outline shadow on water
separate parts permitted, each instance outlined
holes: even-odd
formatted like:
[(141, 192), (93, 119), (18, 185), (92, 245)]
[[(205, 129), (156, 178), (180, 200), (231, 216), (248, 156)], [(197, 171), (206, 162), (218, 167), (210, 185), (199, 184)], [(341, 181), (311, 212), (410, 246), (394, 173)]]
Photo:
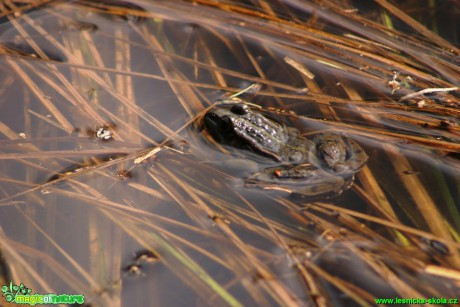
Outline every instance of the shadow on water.
[[(459, 293), (460, 161), (458, 37), (443, 37), (436, 20), (445, 18), (458, 25), (458, 11), (447, 12), (443, 5), (407, 15), (414, 0), (394, 7), (384, 0), (372, 5), (323, 3), (322, 7), (308, 1), (239, 2), (93, 1), (4, 1), (0, 7), (0, 283), (22, 283), (34, 293), (83, 294), (89, 306), (144, 305), (228, 305), (375, 305), (375, 298), (453, 298)], [(203, 116), (226, 101), (245, 100), (252, 109), (297, 134), (279, 142), (286, 151), (311, 142), (318, 133), (330, 132), (358, 144), (369, 158), (351, 173), (338, 178), (340, 185), (331, 193), (309, 196), (278, 180), (249, 185), (247, 179), (270, 168), (290, 168), (293, 164), (246, 142), (240, 149), (215, 142), (203, 127)], [(323, 188), (325, 171), (309, 156), (300, 162), (309, 173), (320, 172), (309, 191)], [(258, 85), (235, 98), (230, 96), (254, 84)], [(430, 16), (438, 16), (430, 25), (421, 25)]]

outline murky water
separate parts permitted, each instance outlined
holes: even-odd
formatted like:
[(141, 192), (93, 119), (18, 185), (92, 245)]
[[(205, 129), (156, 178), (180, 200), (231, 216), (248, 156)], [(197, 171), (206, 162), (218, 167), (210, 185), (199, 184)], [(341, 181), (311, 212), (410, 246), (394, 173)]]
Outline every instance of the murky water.
[[(408, 30), (398, 36), (381, 29), (374, 6), (355, 11), (290, 0), (262, 7), (238, 4), (223, 7), (202, 0), (195, 3), (151, 1), (59, 1), (36, 7), (4, 2), (1, 6), (0, 49), (0, 282), (22, 283), (34, 293), (83, 294), (91, 306), (272, 305), (344, 305), (370, 303), (377, 297), (455, 297), (459, 290), (460, 167), (459, 90), (460, 63), (452, 35), (442, 42), (433, 36), (412, 39)], [(262, 170), (265, 160), (253, 153), (230, 150), (213, 142), (202, 128), (202, 118), (209, 107), (254, 83), (260, 90), (239, 96), (308, 138), (325, 129), (357, 141), (370, 158), (362, 170), (356, 173), (353, 186), (338, 196), (294, 197), (286, 189), (248, 187), (244, 178)], [(437, 88), (421, 94), (407, 97), (417, 91)], [(395, 22), (394, 32), (404, 27)]]

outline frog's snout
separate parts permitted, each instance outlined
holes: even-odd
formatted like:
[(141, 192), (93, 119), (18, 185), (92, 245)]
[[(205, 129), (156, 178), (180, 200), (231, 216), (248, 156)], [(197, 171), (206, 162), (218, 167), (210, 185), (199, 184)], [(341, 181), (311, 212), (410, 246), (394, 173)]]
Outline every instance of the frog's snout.
[(218, 142), (223, 143), (229, 138), (229, 135), (233, 134), (232, 123), (230, 119), (226, 117), (222, 117), (217, 114), (213, 112), (208, 112), (204, 117), (203, 121), (205, 130), (212, 136), (214, 140)]

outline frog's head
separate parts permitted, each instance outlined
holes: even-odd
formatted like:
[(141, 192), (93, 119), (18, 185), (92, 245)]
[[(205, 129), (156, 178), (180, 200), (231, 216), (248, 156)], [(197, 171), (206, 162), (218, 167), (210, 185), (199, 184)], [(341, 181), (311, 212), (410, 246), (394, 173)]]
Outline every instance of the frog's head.
[(203, 121), (206, 131), (218, 142), (235, 148), (242, 149), (262, 154), (278, 161), (283, 161), (284, 157), (280, 155), (288, 150), (286, 148), (290, 146), (288, 133), (284, 125), (280, 124), (258, 112), (252, 110), (244, 103), (230, 104), (217, 107), (209, 111), (205, 116)]
[(232, 143), (238, 136), (238, 118), (250, 112), (249, 107), (243, 104), (235, 104), (229, 108), (227, 107), (221, 107), (213, 109), (209, 111), (205, 114), (203, 122), (206, 130), (214, 139), (216, 141), (220, 143)]

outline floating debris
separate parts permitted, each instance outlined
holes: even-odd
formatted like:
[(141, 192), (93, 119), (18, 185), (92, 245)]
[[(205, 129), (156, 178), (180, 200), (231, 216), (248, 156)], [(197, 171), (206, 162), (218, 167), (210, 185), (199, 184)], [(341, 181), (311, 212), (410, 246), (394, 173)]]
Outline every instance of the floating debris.
[(25, 43), (6, 42), (0, 44), (0, 54), (6, 54), (15, 56), (31, 58), (45, 60), (49, 60), (59, 62), (66, 62), (67, 58), (62, 54), (56, 52), (56, 50), (50, 51), (45, 48), (39, 47), (36, 49)]
[(86, 130), (87, 134), (88, 135), (92, 138), (99, 141), (106, 142), (114, 140), (114, 130), (115, 130), (117, 126), (115, 124), (109, 123), (95, 129), (89, 128)]
[(458, 87), (452, 87), (448, 88), (429, 88), (413, 93), (406, 95), (400, 98), (399, 101), (402, 101), (410, 99), (421, 96), (426, 94), (438, 92), (446, 92), (458, 90)]

